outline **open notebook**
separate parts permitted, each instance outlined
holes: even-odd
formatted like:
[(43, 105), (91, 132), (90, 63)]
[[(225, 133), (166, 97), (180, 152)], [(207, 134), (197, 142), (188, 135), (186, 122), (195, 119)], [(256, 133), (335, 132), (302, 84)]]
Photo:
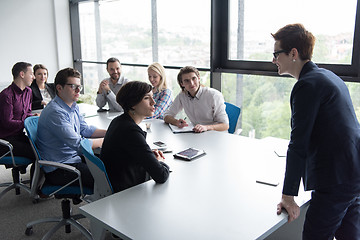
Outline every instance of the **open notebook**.
[(178, 127), (174, 125), (170, 124), (169, 125), (169, 126), (173, 133), (179, 133), (194, 132), (193, 130), (194, 126), (190, 121), (188, 124), (188, 126), (181, 128)]

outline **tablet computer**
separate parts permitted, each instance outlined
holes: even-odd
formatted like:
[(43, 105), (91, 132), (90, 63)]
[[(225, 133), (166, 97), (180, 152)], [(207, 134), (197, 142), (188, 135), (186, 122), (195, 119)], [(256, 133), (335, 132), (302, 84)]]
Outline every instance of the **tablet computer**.
[(189, 161), (204, 155), (206, 154), (204, 150), (200, 150), (195, 148), (189, 148), (174, 154), (175, 159), (176, 158), (177, 158)]

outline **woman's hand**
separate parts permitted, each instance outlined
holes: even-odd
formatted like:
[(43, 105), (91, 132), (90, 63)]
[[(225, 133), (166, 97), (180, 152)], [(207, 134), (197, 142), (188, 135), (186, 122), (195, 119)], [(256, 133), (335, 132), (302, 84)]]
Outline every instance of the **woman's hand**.
[(158, 161), (163, 161), (165, 158), (162, 151), (155, 149), (153, 150), (152, 150), (154, 154)]

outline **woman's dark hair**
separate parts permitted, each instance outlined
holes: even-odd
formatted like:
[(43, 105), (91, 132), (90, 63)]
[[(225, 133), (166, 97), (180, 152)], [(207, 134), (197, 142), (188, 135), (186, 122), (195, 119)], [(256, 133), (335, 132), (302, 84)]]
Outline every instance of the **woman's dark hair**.
[(33, 66), (33, 72), (35, 76), (37, 70), (39, 69), (43, 69), (46, 70), (48, 76), (48, 69), (42, 64), (37, 64)]
[(152, 90), (152, 86), (149, 84), (144, 82), (138, 81), (131, 81), (127, 83), (126, 83), (120, 90), (117, 95), (116, 98), (117, 103), (124, 109), (124, 112), (129, 112), (132, 108), (134, 106), (141, 102), (144, 96)]

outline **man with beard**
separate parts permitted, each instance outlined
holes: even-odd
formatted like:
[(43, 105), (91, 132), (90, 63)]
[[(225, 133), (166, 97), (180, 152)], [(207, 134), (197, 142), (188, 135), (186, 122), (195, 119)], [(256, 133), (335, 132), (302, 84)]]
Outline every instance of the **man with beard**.
[(111, 111), (123, 111), (122, 107), (116, 102), (116, 96), (119, 91), (123, 85), (130, 81), (121, 74), (121, 65), (120, 61), (116, 58), (112, 57), (107, 60), (107, 71), (111, 77), (105, 79), (100, 82), (97, 94), (96, 101), (97, 106), (101, 109), (108, 103), (109, 109)]

